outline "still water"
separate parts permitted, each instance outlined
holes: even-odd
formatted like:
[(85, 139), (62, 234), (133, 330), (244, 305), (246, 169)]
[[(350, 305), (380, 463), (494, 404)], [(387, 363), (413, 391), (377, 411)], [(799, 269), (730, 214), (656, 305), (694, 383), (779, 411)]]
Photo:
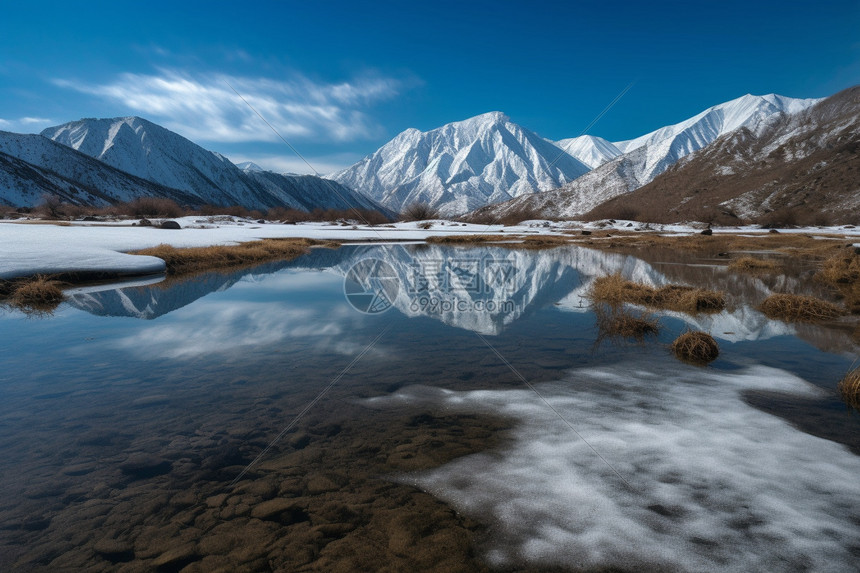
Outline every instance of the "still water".
[[(571, 248), (534, 252), (495, 248), (447, 248), (423, 245), (376, 245), (314, 250), (300, 259), (230, 274), (207, 273), (189, 280), (78, 291), (51, 316), (33, 319), (11, 310), (0, 311), (0, 570), (378, 570), (591, 569), (707, 571), (854, 571), (860, 558), (860, 418), (839, 402), (835, 384), (850, 368), (858, 350), (847, 331), (772, 322), (753, 309), (771, 288), (814, 289), (792, 273), (766, 279), (733, 275), (706, 261), (671, 261)], [(613, 272), (656, 285), (680, 281), (727, 290), (730, 309), (716, 316), (660, 315), (661, 334), (641, 343), (603, 339), (583, 294), (591, 278)], [(676, 362), (667, 345), (687, 329), (707, 330), (720, 342), (721, 357), (705, 369)]]

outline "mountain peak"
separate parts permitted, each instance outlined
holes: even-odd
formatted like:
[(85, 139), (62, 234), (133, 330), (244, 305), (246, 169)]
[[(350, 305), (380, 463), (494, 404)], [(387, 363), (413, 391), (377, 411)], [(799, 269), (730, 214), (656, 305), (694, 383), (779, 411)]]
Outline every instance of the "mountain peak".
[(448, 125), (473, 125), (491, 127), (496, 125), (510, 123), (510, 117), (499, 111), (493, 111), (485, 113)]
[(406, 130), (371, 155), (349, 168), (331, 175), (332, 179), (367, 195), (398, 212), (411, 203), (427, 203), (441, 210), (444, 216), (461, 214), (486, 204), (557, 187), (587, 172), (589, 168), (580, 161), (558, 149), (556, 145), (511, 122), (507, 115), (498, 111), (492, 111), (425, 132)]
[(266, 171), (255, 163), (250, 161), (247, 161), (236, 164), (236, 167), (243, 171), (248, 172), (248, 171), (257, 172), (261, 172)]

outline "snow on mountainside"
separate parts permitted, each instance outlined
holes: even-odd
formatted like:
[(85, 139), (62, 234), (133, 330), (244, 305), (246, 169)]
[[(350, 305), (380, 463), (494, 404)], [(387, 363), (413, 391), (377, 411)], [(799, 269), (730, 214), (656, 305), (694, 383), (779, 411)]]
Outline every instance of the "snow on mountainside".
[(857, 177), (860, 164), (860, 86), (839, 93), (797, 113), (775, 117), (756, 132), (744, 127), (720, 138), (712, 144), (686, 157), (646, 185), (598, 207), (589, 217), (602, 217), (608, 213), (634, 209), (647, 221), (710, 220), (724, 224), (737, 224), (742, 220), (763, 218), (762, 222), (814, 224), (834, 222), (857, 224), (860, 210), (860, 182)]
[(209, 151), (181, 136), (158, 125), (138, 117), (108, 119), (85, 119), (46, 129), (42, 132), (43, 136), (70, 147), (116, 168), (161, 185), (182, 190), (196, 198), (195, 203), (229, 206), (238, 205), (253, 209), (266, 209), (270, 207), (287, 206), (307, 211), (318, 207), (326, 209), (344, 209), (354, 207), (378, 210), (378, 206), (364, 197), (340, 186), (313, 176), (314, 182), (302, 176), (287, 176), (266, 172), (248, 161), (244, 171), (216, 152)]
[(45, 129), (42, 135), (86, 154), (123, 171), (166, 186), (183, 190), (201, 198), (201, 202), (222, 205), (240, 204), (257, 208), (268, 206), (261, 192), (244, 181), (241, 171), (221, 155), (208, 151), (186, 139), (158, 125), (137, 117), (107, 119), (85, 119)]
[(144, 196), (167, 197), (182, 203), (194, 203), (194, 198), (181, 191), (165, 187), (123, 172), (83, 154), (38, 135), (9, 133), (0, 131), (0, 203), (18, 207), (31, 207), (40, 203), (45, 194), (56, 195), (65, 201), (75, 204), (86, 204), (100, 206)]
[(374, 153), (356, 164), (329, 177), (376, 200), (396, 212), (413, 203), (428, 203), (446, 215), (461, 214), (484, 205), (555, 188), (584, 174), (589, 169), (585, 164), (564, 152), (554, 144), (511, 122), (508, 117), (499, 112), (491, 112), (425, 132), (409, 128)]
[(565, 139), (555, 142), (556, 145), (592, 169), (596, 168), (622, 154), (622, 151), (612, 143), (602, 138), (589, 135), (584, 135), (574, 138)]
[(815, 99), (795, 99), (772, 94), (764, 96), (747, 95), (710, 108), (680, 123), (664, 127), (635, 139), (613, 143), (622, 154), (563, 187), (531, 197), (522, 197), (504, 204), (490, 206), (479, 211), (482, 216), (496, 217), (523, 210), (535, 210), (544, 216), (561, 217), (573, 217), (584, 214), (604, 202), (643, 186), (687, 155), (705, 147), (723, 135), (742, 128), (757, 132), (764, 128), (772, 118), (788, 114), (795, 114), (822, 100)]

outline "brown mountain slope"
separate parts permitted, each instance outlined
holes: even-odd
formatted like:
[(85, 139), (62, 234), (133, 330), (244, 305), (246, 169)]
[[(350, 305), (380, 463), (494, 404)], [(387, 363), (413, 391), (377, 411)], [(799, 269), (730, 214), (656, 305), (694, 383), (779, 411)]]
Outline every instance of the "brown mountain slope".
[(646, 185), (634, 191), (601, 204), (586, 215), (585, 219), (634, 218), (650, 222), (711, 221), (720, 224), (751, 222), (779, 224), (860, 224), (860, 85), (843, 91), (796, 115), (777, 117), (757, 135), (744, 128), (726, 135), (704, 148), (688, 156)]

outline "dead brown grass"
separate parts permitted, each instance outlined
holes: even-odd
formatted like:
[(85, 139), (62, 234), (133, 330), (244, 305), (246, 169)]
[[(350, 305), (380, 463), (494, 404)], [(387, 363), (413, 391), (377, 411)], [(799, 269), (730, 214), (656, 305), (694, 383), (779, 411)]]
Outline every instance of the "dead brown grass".
[(536, 250), (554, 248), (568, 244), (571, 242), (569, 237), (557, 235), (529, 235), (524, 237), (523, 243), (520, 246), (524, 248)]
[(306, 253), (309, 247), (315, 245), (334, 247), (338, 243), (316, 241), (309, 239), (265, 239), (260, 241), (247, 242), (235, 245), (188, 248), (177, 248), (164, 244), (157, 247), (132, 252), (131, 254), (152, 256), (160, 258), (165, 261), (168, 274), (177, 275), (209, 270), (241, 267), (269, 261), (292, 259)]
[(30, 278), (4, 282), (0, 291), (0, 296), (4, 299), (13, 307), (29, 315), (51, 314), (65, 299), (60, 282), (45, 276), (38, 275)]
[(642, 341), (648, 336), (655, 335), (659, 333), (659, 323), (653, 316), (645, 314), (638, 315), (619, 307), (601, 304), (593, 307), (596, 318), (599, 333), (598, 342), (606, 338), (615, 339), (621, 338)]
[(860, 412), (860, 368), (855, 368), (847, 374), (843, 378), (839, 383), (837, 388), (841, 398), (846, 404)]
[(626, 233), (615, 231), (611, 233), (611, 241), (595, 240), (607, 238), (610, 233), (595, 232), (593, 236), (582, 237), (575, 242), (586, 242), (595, 248), (646, 247), (676, 249), (712, 255), (720, 253), (740, 253), (754, 251), (766, 251), (817, 260), (821, 260), (839, 253), (844, 248), (845, 237), (837, 235), (810, 235), (795, 233), (748, 235), (717, 233), (709, 236), (697, 234), (687, 236), (681, 235), (672, 235), (664, 236), (656, 232), (642, 231), (635, 233)]
[(759, 308), (768, 318), (776, 319), (788, 322), (816, 322), (834, 319), (846, 313), (839, 307), (826, 301), (809, 296), (790, 294), (773, 294), (766, 299)]
[(852, 247), (850, 250), (844, 249), (842, 253), (833, 256), (824, 261), (815, 276), (816, 280), (832, 287), (839, 291), (844, 298), (845, 305), (851, 314), (860, 314), (860, 254)]
[(774, 261), (756, 258), (754, 257), (745, 256), (734, 260), (729, 264), (728, 268), (735, 271), (751, 273), (755, 273), (774, 272), (780, 269), (781, 265)]
[(695, 364), (701, 365), (709, 363), (716, 359), (719, 355), (719, 347), (715, 339), (710, 335), (704, 332), (698, 331), (691, 331), (681, 335), (672, 343), (672, 350), (676, 357), (683, 361)]
[(629, 303), (656, 309), (677, 311), (691, 314), (720, 312), (726, 307), (724, 293), (681, 285), (667, 285), (656, 289), (650, 286), (626, 280), (618, 273), (597, 278), (590, 287), (588, 295), (593, 302), (600, 302), (615, 306)]

